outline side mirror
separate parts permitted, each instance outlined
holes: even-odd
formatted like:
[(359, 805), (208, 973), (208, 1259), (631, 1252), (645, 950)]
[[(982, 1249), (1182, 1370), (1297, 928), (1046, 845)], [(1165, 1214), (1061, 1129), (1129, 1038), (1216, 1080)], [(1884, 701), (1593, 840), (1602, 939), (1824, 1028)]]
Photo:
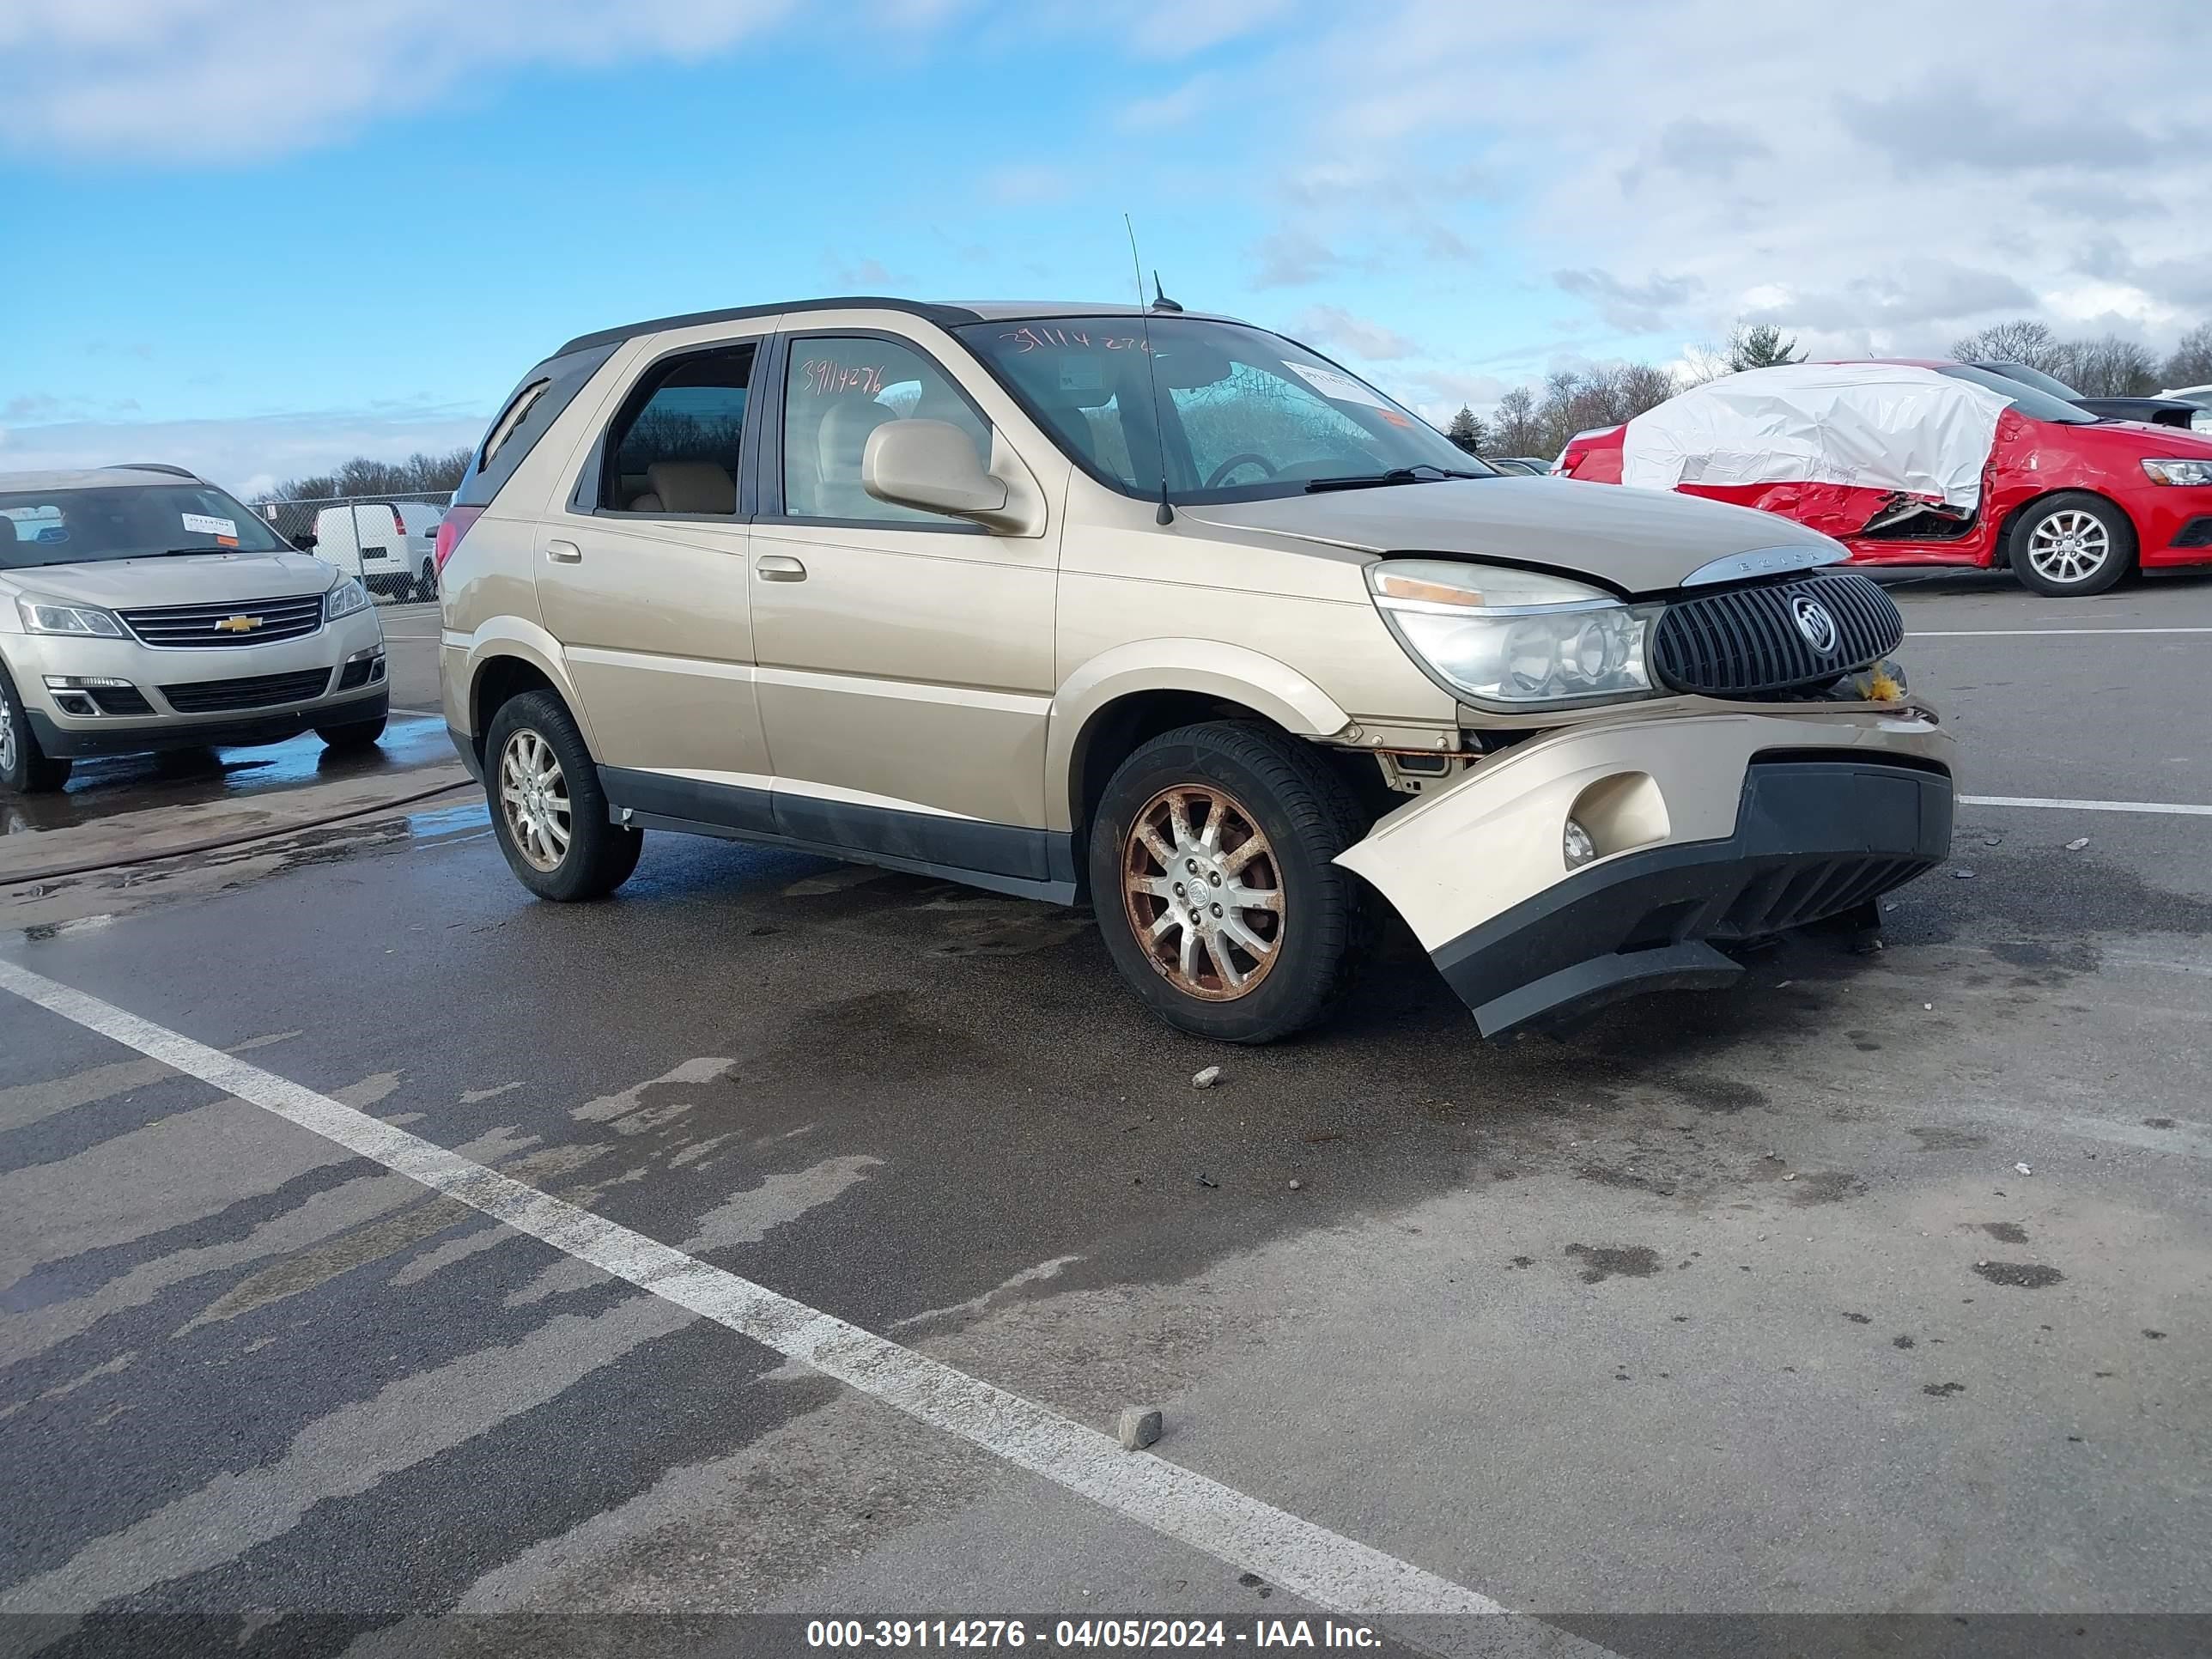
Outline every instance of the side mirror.
[(1024, 477), (1018, 489), (981, 464), (970, 435), (950, 422), (923, 419), (901, 419), (884, 423), (868, 436), (862, 458), (861, 483), (867, 495), (889, 503), (967, 520), (1002, 533), (1029, 534), (1038, 529), (1042, 515), (1027, 498), (1035, 493)]
[(319, 544), (319, 538), (313, 532), (301, 532), (289, 538), (293, 545), (300, 550), (311, 552)]

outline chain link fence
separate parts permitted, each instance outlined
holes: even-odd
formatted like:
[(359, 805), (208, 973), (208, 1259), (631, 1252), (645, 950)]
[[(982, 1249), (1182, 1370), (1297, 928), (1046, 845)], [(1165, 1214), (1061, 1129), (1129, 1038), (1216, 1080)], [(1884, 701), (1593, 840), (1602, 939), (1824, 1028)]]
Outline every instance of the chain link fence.
[(434, 555), (436, 533), (448, 501), (447, 492), (422, 491), (258, 502), (252, 507), (280, 535), (313, 553), (360, 579), (377, 604), (392, 605), (434, 600), (437, 593)]

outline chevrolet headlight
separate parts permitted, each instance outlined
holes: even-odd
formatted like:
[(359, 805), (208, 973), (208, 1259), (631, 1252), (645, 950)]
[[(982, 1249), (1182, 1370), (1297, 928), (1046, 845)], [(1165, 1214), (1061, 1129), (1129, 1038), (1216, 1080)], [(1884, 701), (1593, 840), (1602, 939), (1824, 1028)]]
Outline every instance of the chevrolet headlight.
[(1439, 560), (1391, 559), (1368, 567), (1368, 583), (1384, 620), (1416, 663), (1456, 696), (1474, 704), (1508, 712), (1647, 696), (1653, 691), (1644, 658), (1649, 631), (1662, 606), (1628, 605), (1594, 586), (1547, 574)]
[(93, 607), (65, 605), (20, 597), (16, 603), (22, 626), (29, 633), (88, 637), (121, 638), (127, 636), (118, 619), (106, 611)]
[(329, 590), (325, 598), (325, 615), (326, 621), (334, 621), (362, 610), (369, 605), (368, 596), (359, 580), (348, 576)]
[(2176, 486), (2197, 486), (2212, 485), (2212, 459), (2191, 458), (2147, 459), (2141, 460), (2141, 467), (2154, 483)]

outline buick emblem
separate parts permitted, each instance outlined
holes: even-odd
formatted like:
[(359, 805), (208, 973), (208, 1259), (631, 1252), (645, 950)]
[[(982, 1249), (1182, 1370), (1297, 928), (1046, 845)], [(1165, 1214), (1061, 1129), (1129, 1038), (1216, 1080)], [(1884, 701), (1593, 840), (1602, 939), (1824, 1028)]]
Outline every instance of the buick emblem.
[(1817, 653), (1826, 656), (1832, 653), (1838, 646), (1838, 631), (1831, 613), (1821, 603), (1809, 597), (1800, 595), (1791, 600), (1790, 608), (1793, 619), (1800, 634)]

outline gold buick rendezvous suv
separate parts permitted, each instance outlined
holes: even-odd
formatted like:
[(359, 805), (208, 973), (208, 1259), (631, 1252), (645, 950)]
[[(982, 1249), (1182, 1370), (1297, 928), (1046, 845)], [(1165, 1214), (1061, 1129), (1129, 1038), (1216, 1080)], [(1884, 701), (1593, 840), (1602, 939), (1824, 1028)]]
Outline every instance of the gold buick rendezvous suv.
[(530, 372), (490, 427), (441, 530), (443, 708), (457, 748), (485, 784), (499, 844), (520, 881), (547, 899), (599, 897), (632, 872), (647, 828), (766, 841), (1094, 909), (1109, 951), (1140, 998), (1176, 1026), (1231, 1042), (1270, 1041), (1325, 1017), (1349, 986), (1378, 905), (1397, 910), (1490, 1036), (1534, 1026), (1642, 989), (1722, 985), (1741, 971), (1721, 948), (1862, 908), (1944, 856), (1952, 821), (1951, 741), (1888, 658), (1904, 633), (1898, 610), (1832, 540), (1781, 519), (1674, 495), (1494, 473), (1383, 393), (1301, 344), (1231, 319), (1107, 306), (921, 303), (860, 297), (679, 316), (578, 337)]

